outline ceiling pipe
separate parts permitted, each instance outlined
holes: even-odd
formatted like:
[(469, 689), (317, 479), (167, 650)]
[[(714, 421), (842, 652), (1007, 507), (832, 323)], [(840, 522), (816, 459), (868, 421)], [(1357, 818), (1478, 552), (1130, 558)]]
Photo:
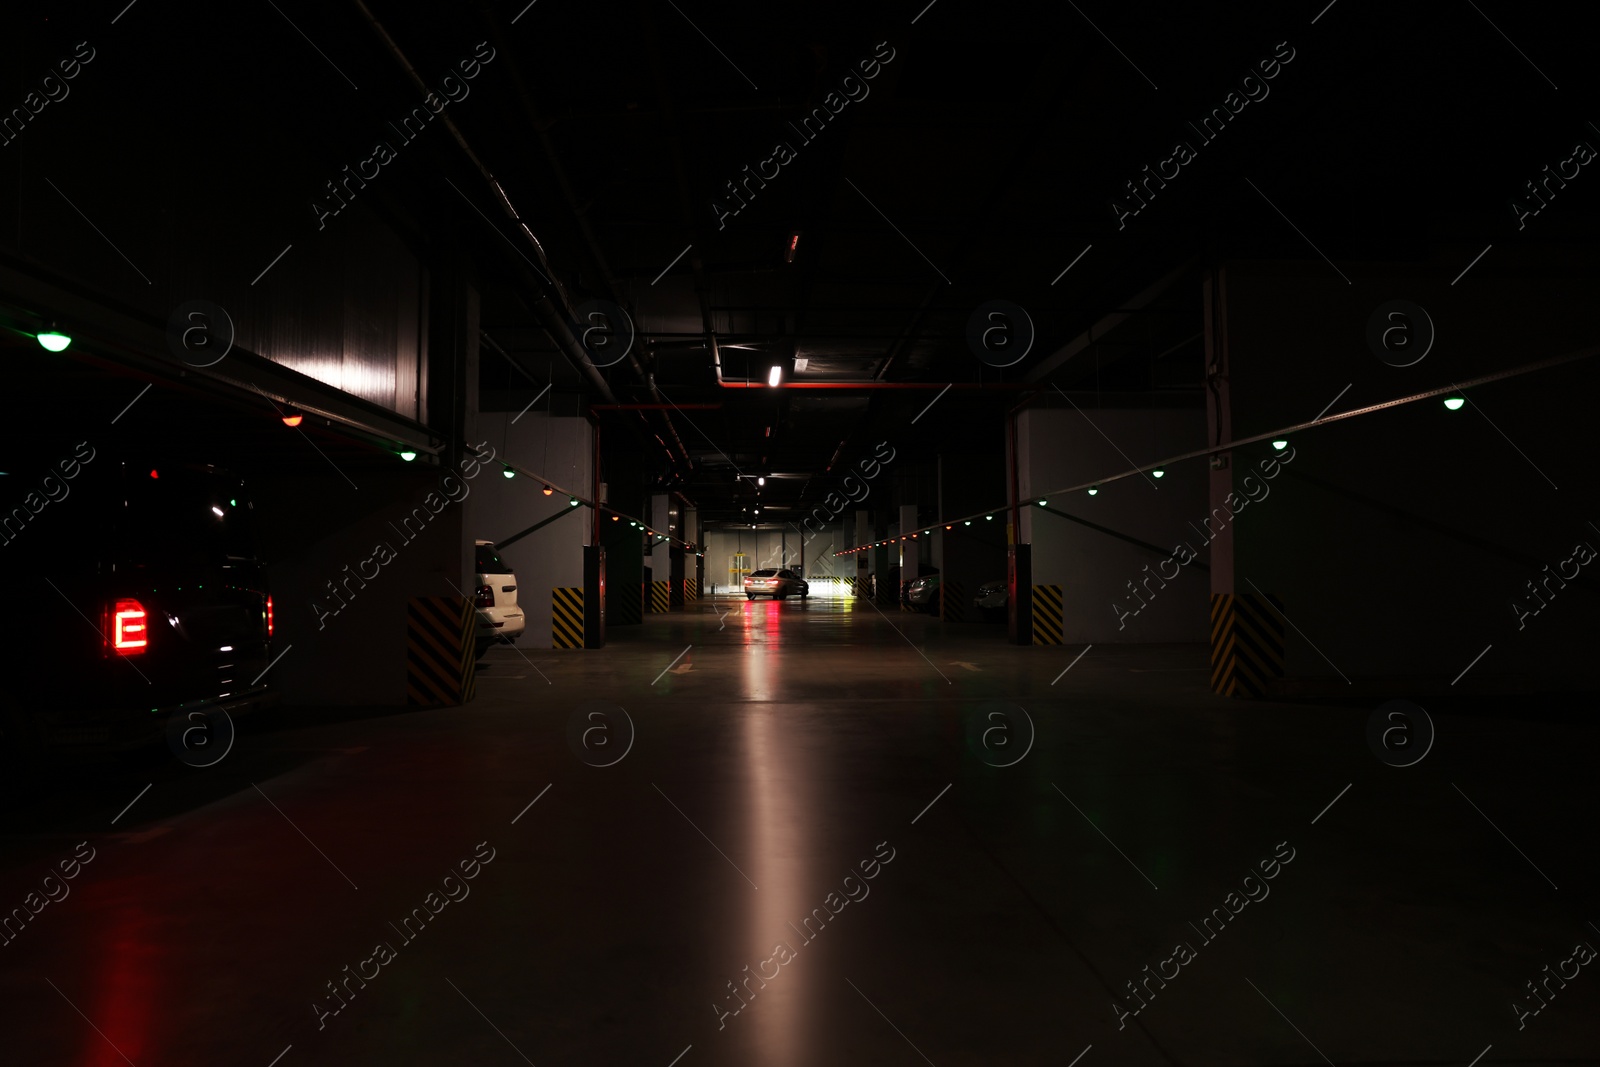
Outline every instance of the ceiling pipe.
[[(533, 246), (542, 267), (535, 266), (537, 278), (516, 267), (539, 297), (528, 307), (555, 342), (559, 350), (608, 402), (616, 402), (616, 398), (571, 331), (570, 300), (555, 279), (542, 245), (518, 213), (495, 175), (474, 151), (447, 111), (440, 111), (438, 117), (492, 192), (503, 213)], [(415, 69), (403, 51), (362, 0), (354, 0), (355, 5), (415, 86), (425, 95), (433, 92)]]
[[(620, 305), (625, 301), (583, 205), (579, 203), (553, 141), (547, 133), (551, 125), (538, 110), (515, 63), (506, 67), (517, 99), (543, 150), (552, 175), (582, 236), (583, 243), (611, 299)], [(626, 358), (631, 370), (649, 390), (663, 413), (661, 417), (686, 466), (691, 463), (688, 452), (667, 412), (671, 407), (656, 389), (653, 378), (630, 348)], [(512, 51), (505, 39), (494, 10), (485, 3), (481, 9), (495, 43), (508, 53)]]

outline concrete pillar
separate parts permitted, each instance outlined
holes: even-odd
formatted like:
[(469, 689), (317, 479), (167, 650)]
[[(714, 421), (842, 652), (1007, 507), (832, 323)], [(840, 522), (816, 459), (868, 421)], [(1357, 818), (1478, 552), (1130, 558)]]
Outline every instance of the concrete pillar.
[[(867, 596), (867, 586), (872, 560), (871, 550), (854, 553), (855, 567), (855, 596), (859, 598)], [(872, 535), (869, 512), (863, 510), (859, 510), (854, 513), (854, 537), (849, 539), (854, 546), (863, 546), (870, 542)]]

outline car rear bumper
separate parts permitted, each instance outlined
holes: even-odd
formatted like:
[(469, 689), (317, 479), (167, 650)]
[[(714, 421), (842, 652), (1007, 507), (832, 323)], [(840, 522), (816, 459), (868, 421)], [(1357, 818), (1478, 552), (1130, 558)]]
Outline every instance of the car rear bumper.
[(279, 701), (279, 693), (264, 688), (259, 690), (213, 701), (196, 701), (188, 704), (142, 711), (119, 709), (52, 710), (40, 713), (38, 725), (40, 741), (48, 748), (68, 748), (89, 747), (118, 750), (132, 749), (151, 743), (163, 737), (169, 717), (181, 711), (209, 713), (220, 710), (235, 719), (276, 706)]
[(479, 640), (511, 640), (525, 633), (526, 621), (525, 616), (518, 610), (492, 613), (484, 611), (479, 611), (476, 635)]

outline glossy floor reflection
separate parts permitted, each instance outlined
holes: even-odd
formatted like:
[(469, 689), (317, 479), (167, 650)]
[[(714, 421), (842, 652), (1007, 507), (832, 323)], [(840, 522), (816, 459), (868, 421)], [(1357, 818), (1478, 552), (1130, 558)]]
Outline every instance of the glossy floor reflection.
[(959, 626), (837, 602), (751, 602), (710, 599), (613, 635), (602, 651), (493, 650), (468, 708), (359, 716), (337, 709), (289, 712), (246, 724), (227, 759), (203, 772), (162, 760), (38, 768), (8, 792), (0, 904), (12, 915), (0, 957), (5, 1064), (97, 1065), (340, 1064), (974, 1065), (979, 1064), (1470, 1064), (1590, 1063), (1600, 1047), (1600, 978), (1573, 947), (1600, 944), (1592, 853), (1594, 731), (1550, 699), (1428, 705), (1439, 734), (1426, 758), (1403, 770), (1379, 763), (1365, 739), (1372, 702), (1341, 707), (1228, 701), (1208, 693), (1205, 649), (1191, 646), (1015, 649), (995, 627)]

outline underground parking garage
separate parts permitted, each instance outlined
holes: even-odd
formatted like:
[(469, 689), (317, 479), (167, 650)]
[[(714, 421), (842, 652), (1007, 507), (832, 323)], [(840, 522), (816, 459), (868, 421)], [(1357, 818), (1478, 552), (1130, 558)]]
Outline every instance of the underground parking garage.
[(94, 10), (53, 2), (6, 14), (0, 124), (0, 583), (9, 613), (0, 701), (0, 980), (7, 1064), (452, 1063), (1278, 1065), (1583, 1064), (1600, 1048), (1592, 849), (1598, 485), (1583, 425), (1600, 384), (1593, 117), (1570, 109), (1595, 75), (1565, 11), (1374, 12), (1345, 3), (1161, 9), (841, 5), (798, 12), (643, 2), (612, 10), (518, 2), (435, 11), (377, 0), (200, 11), (122, 0)]

